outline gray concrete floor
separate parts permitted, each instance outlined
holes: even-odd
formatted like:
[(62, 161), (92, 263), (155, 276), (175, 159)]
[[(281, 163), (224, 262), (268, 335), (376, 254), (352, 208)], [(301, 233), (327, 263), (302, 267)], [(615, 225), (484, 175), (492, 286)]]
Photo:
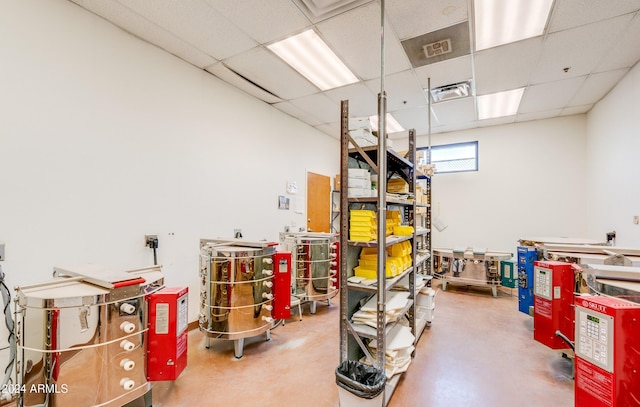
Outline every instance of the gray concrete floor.
[[(416, 356), (408, 370), (402, 377), (388, 405), (392, 407), (521, 406), (574, 406), (572, 364), (561, 352), (552, 350), (533, 340), (533, 318), (518, 311), (517, 291), (501, 288), (497, 298), (492, 297), (490, 289), (449, 285), (446, 292), (438, 290), (434, 322), (424, 332), (416, 348)], [(270, 342), (265, 341), (265, 335), (246, 339), (243, 358), (235, 359), (232, 341), (215, 340), (206, 348), (206, 338), (196, 329), (189, 333), (188, 366), (176, 382), (156, 382), (153, 387), (153, 407), (206, 406), (290, 406), (335, 407), (339, 405), (338, 391), (335, 382), (335, 369), (339, 362), (339, 307), (336, 296), (330, 306), (318, 302), (316, 315), (309, 315), (309, 304), (303, 305), (303, 320), (299, 321), (296, 313), (285, 324), (272, 330)], [(142, 400), (137, 400), (128, 407), (143, 406)]]

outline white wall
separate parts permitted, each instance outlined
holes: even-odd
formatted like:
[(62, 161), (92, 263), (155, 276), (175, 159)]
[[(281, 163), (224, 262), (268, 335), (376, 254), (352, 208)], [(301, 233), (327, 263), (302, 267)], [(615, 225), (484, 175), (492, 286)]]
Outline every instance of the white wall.
[(92, 262), (120, 269), (130, 269), (153, 264), (152, 251), (144, 246), (144, 234), (159, 234), (158, 259), (164, 267), (167, 286), (188, 285), (191, 293), (189, 321), (198, 319), (198, 246), (200, 238), (232, 237), (235, 228), (241, 228), (245, 239), (277, 240), (285, 225), (305, 226), (306, 215), (277, 209), (277, 195), (286, 195), (286, 180), (298, 182), (298, 196), (306, 197), (306, 170), (333, 177), (339, 170), (339, 145), (338, 141), (230, 87), (210, 75), (130, 35), (66, 0), (36, 1), (0, 2), (0, 241), (6, 242), (6, 261), (2, 264), (10, 288), (50, 279), (52, 267)]
[(640, 214), (640, 161), (639, 157), (640, 147), (640, 111), (638, 107), (640, 96), (640, 64), (636, 65), (610, 93), (591, 110), (588, 115), (587, 137), (588, 143), (587, 153), (589, 189), (586, 198), (588, 213), (588, 233), (600, 235), (612, 231), (616, 231), (616, 245), (623, 247), (640, 247), (640, 225), (633, 224), (633, 217)]
[[(464, 248), (469, 247), (515, 253), (520, 238), (554, 236), (604, 238), (604, 236), (588, 236), (585, 222), (586, 210), (583, 198), (587, 184), (585, 155), (586, 149), (586, 119), (585, 114), (565, 117), (432, 135), (432, 145), (472, 141), (478, 141), (479, 171), (435, 175), (432, 180), (432, 214), (449, 226), (440, 233), (433, 227), (433, 244), (435, 248)], [(428, 146), (428, 136), (418, 136), (417, 147)], [(399, 144), (398, 149), (407, 148)]]

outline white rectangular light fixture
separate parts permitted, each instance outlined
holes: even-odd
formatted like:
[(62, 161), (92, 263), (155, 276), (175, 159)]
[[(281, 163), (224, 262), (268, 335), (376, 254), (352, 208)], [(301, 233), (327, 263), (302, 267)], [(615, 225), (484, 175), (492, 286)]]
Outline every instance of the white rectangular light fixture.
[(492, 94), (477, 96), (478, 116), (479, 120), (515, 115), (517, 113), (522, 96), (525, 88), (516, 89)]
[[(386, 122), (386, 128), (387, 134), (391, 133), (400, 132), (405, 130), (390, 113), (387, 113), (385, 118)], [(373, 132), (378, 130), (378, 116), (374, 115), (369, 117), (369, 118)]]
[(357, 78), (335, 54), (312, 28), (303, 32), (267, 46), (270, 50), (323, 91), (345, 85), (357, 82)]
[(553, 0), (474, 0), (475, 47), (477, 51), (537, 36), (542, 35), (552, 7)]

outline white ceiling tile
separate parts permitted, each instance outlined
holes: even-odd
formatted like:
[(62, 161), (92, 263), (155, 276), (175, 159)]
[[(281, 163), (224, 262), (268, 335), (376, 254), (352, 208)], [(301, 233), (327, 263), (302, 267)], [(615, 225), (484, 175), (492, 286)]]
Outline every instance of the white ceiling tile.
[(350, 116), (355, 117), (366, 117), (377, 114), (377, 96), (370, 89), (360, 82), (355, 84), (345, 86), (326, 91), (325, 93), (330, 99), (339, 104), (343, 100), (348, 100)]
[(340, 123), (338, 122), (333, 122), (335, 123), (323, 124), (320, 125), (314, 127), (323, 133), (339, 140), (340, 138)]
[(318, 88), (297, 72), (273, 53), (262, 46), (259, 46), (243, 53), (230, 58), (224, 61), (227, 66), (263, 88), (283, 99), (292, 99), (318, 92)]
[(573, 0), (571, 1), (556, 1), (549, 27), (549, 32), (554, 32), (572, 28), (636, 11), (640, 9), (640, 2), (637, 0), (618, 0), (614, 1), (606, 0)]
[(481, 95), (519, 88), (527, 85), (542, 51), (543, 43), (542, 36), (530, 39), (487, 49), (476, 53), (474, 57), (475, 67), (475, 86), (476, 94)]
[(331, 123), (340, 118), (340, 104), (335, 102), (322, 93), (305, 96), (290, 101), (295, 104), (302, 110), (319, 119), (320, 122), (315, 124), (316, 125), (324, 123)]
[(227, 68), (222, 62), (208, 67), (205, 69), (217, 77), (243, 91), (268, 103), (274, 103), (282, 101), (280, 98), (254, 85)]
[(589, 104), (589, 105), (567, 107), (562, 110), (561, 116), (566, 116), (571, 115), (588, 113), (594, 105), (593, 104)]
[[(323, 124), (321, 120), (300, 108), (296, 105), (288, 101), (277, 103), (271, 105), (279, 110), (312, 126)], [(338, 116), (339, 118), (339, 111)]]
[(538, 111), (530, 113), (524, 113), (516, 115), (515, 122), (522, 122), (527, 121), (544, 119), (554, 117), (560, 115), (562, 109), (552, 109), (554, 110)]
[(476, 120), (476, 114), (474, 98), (468, 96), (467, 98), (442, 102), (433, 104), (432, 105), (432, 109), (436, 120), (432, 119), (432, 126), (448, 125), (449, 124), (459, 122), (468, 122)]
[(568, 105), (572, 106), (588, 105), (596, 103), (610, 91), (628, 71), (628, 69), (619, 69), (621, 70), (610, 71), (589, 75), (580, 89)]
[(257, 45), (251, 38), (203, 0), (191, 0), (187, 1), (173, 0), (117, 0), (121, 3), (155, 23), (165, 28), (180, 38), (217, 59), (221, 60), (240, 53)]
[(471, 55), (460, 57), (447, 60), (433, 64), (423, 66), (415, 69), (415, 73), (423, 88), (428, 88), (428, 79), (430, 78), (432, 88), (451, 84), (471, 79), (473, 78), (472, 62)]
[(468, 20), (468, 0), (433, 0), (429, 1), (419, 0), (390, 0), (386, 2), (386, 8), (387, 14), (399, 38), (403, 40), (434, 31)]
[[(427, 101), (426, 92), (423, 92), (422, 87), (413, 70), (408, 70), (391, 75), (385, 77), (385, 92), (387, 96), (387, 110), (391, 111), (418, 107), (427, 105)], [(380, 93), (380, 78), (365, 82), (367, 86), (376, 96)]]
[[(317, 29), (328, 44), (353, 72), (360, 78), (364, 80), (372, 79), (380, 76), (381, 66), (380, 5), (376, 2), (372, 2), (365, 5), (319, 23)], [(393, 74), (410, 68), (408, 59), (399, 41), (390, 28), (388, 22), (385, 26), (385, 74)]]
[[(614, 43), (630, 20), (632, 16), (626, 15), (604, 21), (548, 35), (545, 39), (541, 61), (532, 78), (531, 83), (535, 84), (563, 79), (570, 77), (581, 76), (590, 73), (601, 61), (603, 53), (612, 47)], [(570, 70), (567, 74), (562, 70), (568, 66)]]
[(515, 115), (511, 116), (503, 117), (489, 119), (481, 120), (478, 121), (478, 127), (489, 127), (493, 126), (509, 124), (514, 123), (516, 119)]
[(640, 58), (640, 13), (638, 13), (621, 34), (602, 59), (596, 70), (598, 72), (622, 68), (627, 68), (633, 66)]
[(518, 112), (522, 114), (562, 108), (566, 106), (575, 95), (585, 81), (586, 77), (579, 77), (565, 80), (530, 86), (526, 89), (522, 98)]
[(423, 134), (427, 132), (428, 128), (428, 107), (423, 107), (390, 112), (399, 124), (401, 124), (403, 128), (407, 130), (411, 129), (415, 129), (418, 134)]
[[(298, 8), (291, 1), (273, 0), (262, 0), (258, 1), (252, 0), (205, 0), (237, 26), (258, 42), (262, 44), (278, 40), (291, 34), (302, 30), (310, 25), (309, 21)], [(279, 22), (274, 25), (274, 21)]]
[(201, 68), (214, 64), (217, 60), (209, 55), (177, 37), (160, 26), (148, 20), (126, 7), (114, 1), (110, 2), (106, 2), (101, 0), (75, 0), (76, 3), (109, 21), (115, 25), (132, 34), (184, 60), (189, 63)]

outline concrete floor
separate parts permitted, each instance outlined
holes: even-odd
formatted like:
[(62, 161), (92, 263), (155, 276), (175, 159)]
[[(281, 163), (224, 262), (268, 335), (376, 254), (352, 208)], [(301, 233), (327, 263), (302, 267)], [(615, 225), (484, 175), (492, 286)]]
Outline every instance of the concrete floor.
[[(446, 292), (438, 290), (434, 322), (424, 332), (417, 346), (415, 359), (400, 381), (388, 405), (392, 407), (513, 406), (529, 405), (565, 407), (574, 406), (572, 363), (558, 351), (551, 350), (532, 339), (532, 318), (518, 311), (517, 290), (501, 289), (496, 299), (488, 289), (449, 285)], [(232, 341), (213, 340), (210, 349), (206, 349), (206, 338), (196, 329), (189, 333), (188, 366), (176, 382), (155, 382), (153, 389), (153, 407), (210, 406), (279, 406), (338, 407), (339, 401), (334, 369), (339, 364), (339, 307), (336, 297), (330, 306), (318, 302), (316, 315), (309, 315), (309, 304), (303, 305), (303, 320), (299, 321), (296, 313), (286, 323), (272, 330), (270, 342), (265, 341), (265, 335), (246, 339), (243, 358), (235, 359)], [(143, 406), (142, 400), (136, 400), (127, 407)]]

